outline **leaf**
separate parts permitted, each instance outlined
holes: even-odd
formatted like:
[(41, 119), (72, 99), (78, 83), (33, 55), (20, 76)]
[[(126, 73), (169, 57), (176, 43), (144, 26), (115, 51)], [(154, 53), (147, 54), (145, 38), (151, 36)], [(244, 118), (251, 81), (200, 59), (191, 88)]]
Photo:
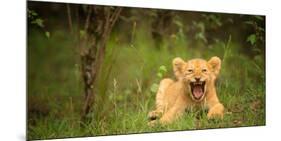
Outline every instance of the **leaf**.
[(39, 15), (35, 12), (36, 11), (30, 10), (28, 9), (28, 18), (35, 19), (33, 18)]
[(265, 32), (264, 28), (261, 27), (257, 27), (257, 29), (263, 32)]
[(150, 92), (156, 93), (158, 89), (159, 85), (155, 83), (153, 83), (150, 89), (152, 91)]
[(166, 66), (162, 65), (159, 67), (159, 71), (161, 72), (165, 72), (166, 74), (167, 70)]
[(203, 22), (199, 22), (196, 26), (201, 30), (199, 31), (203, 31), (201, 32), (205, 31), (205, 24)]
[(219, 18), (219, 17), (216, 16), (212, 14), (211, 13), (210, 18), (217, 26), (222, 26), (222, 24)]
[(153, 10), (150, 12), (148, 12), (149, 16), (153, 17), (157, 17), (157, 12)]
[(40, 27), (44, 27), (43, 20), (40, 18), (38, 18), (36, 19), (30, 23), (38, 25)]
[(256, 35), (255, 34), (251, 34), (249, 37), (248, 35), (247, 42), (250, 42), (252, 46), (253, 45), (256, 43)]
[(38, 15), (35, 11), (31, 10), (30, 13), (31, 11), (31, 15), (36, 16)]
[(160, 72), (158, 72), (157, 75), (160, 79), (161, 78), (163, 77), (163, 74)]
[(263, 20), (263, 17), (261, 16), (255, 16), (255, 18), (259, 20)]
[(201, 40), (205, 43), (207, 43), (207, 40), (204, 33), (202, 32), (200, 32), (195, 35), (195, 39), (200, 40)]
[(234, 23), (233, 19), (232, 18), (228, 18), (227, 21), (227, 22)]
[(183, 24), (180, 22), (182, 21), (176, 20), (173, 22), (179, 27), (183, 27)]
[(81, 38), (85, 37), (86, 34), (85, 30), (80, 30), (80, 34)]
[(50, 38), (50, 32), (46, 31), (45, 34), (47, 38)]
[(249, 25), (253, 25), (256, 24), (252, 21), (246, 21), (244, 23)]

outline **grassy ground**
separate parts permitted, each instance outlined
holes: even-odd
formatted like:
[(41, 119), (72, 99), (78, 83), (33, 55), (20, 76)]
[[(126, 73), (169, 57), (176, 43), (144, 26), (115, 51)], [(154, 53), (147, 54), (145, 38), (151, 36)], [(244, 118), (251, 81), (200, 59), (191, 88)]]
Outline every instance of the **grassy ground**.
[[(102, 70), (103, 73), (99, 76), (96, 86), (97, 98), (94, 112), (90, 115), (93, 119), (90, 124), (81, 123), (79, 116), (81, 104), (83, 100), (83, 87), (79, 71), (79, 59), (71, 36), (66, 36), (65, 31), (58, 30), (51, 32), (51, 36), (49, 40), (41, 33), (35, 30), (29, 30), (28, 47), (28, 139), (40, 139), (85, 136), (92, 136), (150, 132), (201, 129), (212, 128), (233, 127), (265, 125), (265, 83), (264, 60), (262, 56), (250, 57), (240, 51), (241, 45), (233, 40), (227, 45), (227, 41), (222, 41), (214, 43), (210, 48), (200, 44), (194, 48), (190, 41), (184, 41), (179, 38), (166, 40), (160, 49), (155, 48), (152, 38), (146, 31), (140, 28), (135, 32), (137, 33), (130, 44), (122, 41), (117, 33), (113, 34), (108, 44), (106, 58)], [(191, 59), (197, 57), (208, 59), (213, 56), (219, 56), (222, 60), (222, 68), (220, 76), (217, 82), (217, 89), (218, 97), (225, 106), (226, 110), (225, 118), (222, 120), (207, 120), (206, 115), (207, 111), (187, 111), (185, 115), (171, 125), (151, 127), (147, 126), (147, 113), (154, 108), (155, 94), (150, 88), (154, 83), (158, 83), (160, 80), (157, 76), (158, 67), (162, 65), (167, 67), (168, 73), (163, 77), (169, 77), (173, 78), (171, 66), (171, 60), (175, 57), (181, 57), (185, 59)]]

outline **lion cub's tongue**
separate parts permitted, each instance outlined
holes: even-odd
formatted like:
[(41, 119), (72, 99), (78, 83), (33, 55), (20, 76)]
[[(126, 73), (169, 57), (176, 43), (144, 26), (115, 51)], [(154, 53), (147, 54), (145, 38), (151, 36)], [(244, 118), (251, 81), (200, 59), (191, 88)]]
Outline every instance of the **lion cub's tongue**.
[(193, 90), (193, 94), (195, 98), (200, 98), (203, 94), (203, 92), (201, 86), (194, 86)]

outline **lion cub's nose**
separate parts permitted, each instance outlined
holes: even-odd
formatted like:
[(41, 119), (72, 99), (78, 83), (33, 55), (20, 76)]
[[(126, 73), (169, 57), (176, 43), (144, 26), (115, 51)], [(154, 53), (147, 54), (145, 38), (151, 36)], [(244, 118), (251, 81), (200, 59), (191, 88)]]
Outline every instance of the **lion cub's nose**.
[(196, 82), (199, 82), (200, 81), (200, 77), (195, 77)]

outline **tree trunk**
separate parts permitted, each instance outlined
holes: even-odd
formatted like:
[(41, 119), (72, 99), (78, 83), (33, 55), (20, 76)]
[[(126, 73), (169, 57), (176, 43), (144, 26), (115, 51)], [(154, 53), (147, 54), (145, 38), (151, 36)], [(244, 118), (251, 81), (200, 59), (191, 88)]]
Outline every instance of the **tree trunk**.
[(122, 8), (115, 8), (95, 6), (88, 6), (86, 14), (86, 18), (85, 22), (84, 31), (81, 33), (84, 33), (83, 37), (80, 37), (80, 41), (79, 46), (81, 62), (81, 71), (83, 79), (84, 87), (84, 100), (81, 118), (84, 121), (86, 121), (88, 115), (92, 110), (94, 104), (95, 98), (94, 84), (96, 80), (103, 61), (105, 55), (106, 43), (109, 37), (113, 27), (119, 16), (121, 12)]

